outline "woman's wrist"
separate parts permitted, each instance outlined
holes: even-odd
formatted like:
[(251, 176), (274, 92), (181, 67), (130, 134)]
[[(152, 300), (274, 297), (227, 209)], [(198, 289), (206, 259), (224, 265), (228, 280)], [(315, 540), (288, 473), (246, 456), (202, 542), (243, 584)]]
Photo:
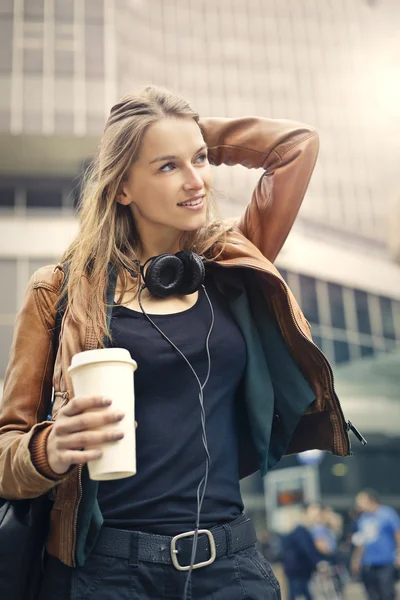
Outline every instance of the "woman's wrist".
[(47, 449), (48, 439), (52, 429), (53, 423), (51, 422), (46, 422), (44, 427), (35, 431), (31, 439), (29, 447), (30, 449), (32, 463), (37, 471), (43, 476), (49, 479), (56, 481), (65, 477), (66, 473), (59, 474), (53, 470), (49, 462)]

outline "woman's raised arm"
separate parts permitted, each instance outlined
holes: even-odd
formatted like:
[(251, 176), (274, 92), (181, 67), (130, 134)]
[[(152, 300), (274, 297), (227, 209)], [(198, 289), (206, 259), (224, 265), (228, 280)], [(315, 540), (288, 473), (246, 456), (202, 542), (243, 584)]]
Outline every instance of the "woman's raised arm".
[(261, 168), (265, 170), (253, 193), (252, 198), (238, 224), (243, 234), (258, 247), (265, 257), (274, 262), (290, 231), (297, 215), (313, 171), (318, 153), (319, 141), (317, 132), (311, 127), (292, 121), (268, 119), (261, 117), (244, 117), (235, 119), (221, 118), (208, 118), (200, 120), (200, 126), (209, 149), (209, 157), (210, 163), (217, 166), (221, 164), (232, 165), (240, 164), (248, 168)]

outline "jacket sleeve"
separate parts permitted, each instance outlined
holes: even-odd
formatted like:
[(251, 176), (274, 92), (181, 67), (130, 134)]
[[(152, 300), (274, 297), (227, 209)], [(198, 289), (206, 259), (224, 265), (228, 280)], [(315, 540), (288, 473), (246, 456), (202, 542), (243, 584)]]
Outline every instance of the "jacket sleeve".
[(3, 395), (0, 405), (0, 496), (10, 499), (18, 499), (36, 497), (49, 491), (61, 478), (51, 470), (48, 464), (46, 452), (46, 442), (53, 423), (46, 420), (52, 394), (53, 354), (53, 331), (55, 316), (55, 304), (58, 297), (58, 288), (48, 283), (40, 284), (36, 273), (29, 282), (22, 307), (17, 315), (9, 360), (4, 383)]
[(255, 117), (243, 117), (238, 119), (208, 118), (201, 120), (199, 124), (209, 151), (209, 159), (212, 165), (233, 165), (240, 164), (248, 168), (263, 168), (264, 172), (253, 193), (252, 198), (238, 224), (241, 231), (270, 261), (274, 262), (291, 229), (299, 210), (315, 165), (319, 146), (318, 135), (314, 129), (296, 122)]

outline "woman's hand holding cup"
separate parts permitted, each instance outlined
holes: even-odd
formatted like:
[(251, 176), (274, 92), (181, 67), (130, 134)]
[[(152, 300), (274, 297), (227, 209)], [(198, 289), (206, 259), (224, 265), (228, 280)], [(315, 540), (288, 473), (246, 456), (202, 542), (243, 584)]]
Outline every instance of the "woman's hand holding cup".
[[(51, 439), (50, 448), (55, 468), (65, 472), (71, 464), (87, 462), (89, 477), (93, 480), (108, 480), (128, 477), (136, 474), (136, 440), (134, 423), (135, 417), (134, 375), (137, 365), (127, 349), (113, 347), (82, 351), (73, 356), (68, 371), (76, 398), (63, 409), (63, 421), (56, 432), (58, 443), (54, 450)], [(112, 399), (112, 408), (103, 402), (105, 398)], [(71, 445), (70, 438), (74, 440)], [(83, 452), (78, 451), (83, 448)]]
[[(75, 397), (64, 407), (60, 411), (47, 440), (47, 455), (50, 468), (57, 474), (63, 474), (74, 464), (83, 464), (101, 457), (103, 452), (95, 446), (119, 440), (124, 437), (124, 432), (116, 425), (124, 418), (124, 413), (111, 409), (112, 400), (102, 397), (95, 397)], [(103, 426), (115, 424), (115, 427), (108, 427), (104, 431)]]

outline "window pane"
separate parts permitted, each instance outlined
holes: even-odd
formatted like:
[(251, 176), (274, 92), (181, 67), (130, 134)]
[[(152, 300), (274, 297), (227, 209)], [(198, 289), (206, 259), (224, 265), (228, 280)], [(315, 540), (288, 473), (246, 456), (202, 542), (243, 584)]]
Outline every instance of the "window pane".
[(24, 73), (42, 73), (43, 69), (43, 49), (34, 49), (30, 48), (28, 49), (24, 49)]
[(103, 23), (90, 23), (85, 25), (86, 50), (85, 55), (86, 64), (85, 67), (85, 72), (88, 77), (103, 77), (104, 73), (104, 53), (103, 30)]
[(69, 75), (73, 74), (74, 70), (74, 56), (72, 51), (68, 50), (64, 50), (56, 49), (55, 56), (55, 73), (63, 75)]
[(73, 14), (74, 2), (70, 1), (62, 0), (54, 0), (54, 9), (55, 19), (58, 21), (73, 21)]
[(12, 315), (16, 313), (17, 309), (17, 261), (12, 259), (0, 259), (0, 280), (2, 283), (2, 291), (0, 295), (0, 313)]
[(14, 2), (14, 0), (1, 0), (0, 5), (0, 14), (4, 14), (11, 15), (13, 14)]
[(388, 338), (395, 339), (394, 325), (393, 319), (392, 304), (391, 299), (384, 297), (379, 297), (379, 301), (380, 305), (382, 322), (383, 335)]
[(316, 288), (315, 279), (304, 275), (300, 275), (301, 307), (305, 315), (306, 319), (312, 323), (319, 324), (319, 314), (316, 293)]
[(2, 188), (4, 189), (0, 189), (0, 207), (13, 207), (15, 203), (15, 190), (12, 188)]
[(334, 284), (332, 283), (328, 283), (328, 288), (329, 300), (331, 315), (331, 323), (333, 327), (342, 329), (346, 328), (344, 308), (343, 301), (343, 290), (341, 285)]
[(13, 26), (12, 19), (4, 17), (0, 17), (0, 70), (7, 73), (11, 73), (12, 61), (12, 50), (13, 46), (12, 42)]
[(360, 347), (361, 351), (361, 356), (364, 357), (370, 356), (374, 356), (374, 348), (370, 346), (365, 346), (363, 345)]
[(13, 334), (13, 325), (0, 325), (0, 341), (1, 339), (0, 348), (0, 378), (4, 378), (5, 373), (9, 358), (9, 353), (11, 346)]
[(86, 20), (94, 21), (102, 19), (104, 14), (103, 3), (104, 0), (86, 0), (85, 11), (85, 16)]
[[(0, 109), (5, 111), (9, 110), (10, 106), (11, 88), (11, 79), (8, 75), (4, 73), (0, 73)], [(2, 54), (2, 48), (1, 29), (0, 31), (0, 72), (2, 69), (2, 61), (4, 57)], [(0, 28), (1, 26), (1, 18), (0, 20)]]
[(396, 341), (392, 339), (386, 338), (385, 341), (385, 349), (387, 352), (391, 352), (395, 350), (396, 348)]
[(355, 290), (355, 297), (357, 316), (358, 327), (360, 333), (371, 334), (371, 327), (368, 306), (368, 300), (367, 293), (363, 291), (359, 290)]
[(27, 189), (26, 194), (26, 203), (28, 208), (35, 208), (62, 207), (62, 194), (61, 190), (53, 189)]
[(4, 131), (8, 131), (10, 126), (10, 110), (6, 109), (4, 110), (0, 109), (0, 130)]
[(334, 340), (334, 346), (335, 362), (337, 363), (341, 363), (349, 361), (350, 357), (349, 352), (349, 347), (347, 342), (340, 341), (336, 340)]
[(25, 0), (24, 3), (24, 15), (28, 17), (32, 17), (37, 18), (43, 17), (43, 0)]

